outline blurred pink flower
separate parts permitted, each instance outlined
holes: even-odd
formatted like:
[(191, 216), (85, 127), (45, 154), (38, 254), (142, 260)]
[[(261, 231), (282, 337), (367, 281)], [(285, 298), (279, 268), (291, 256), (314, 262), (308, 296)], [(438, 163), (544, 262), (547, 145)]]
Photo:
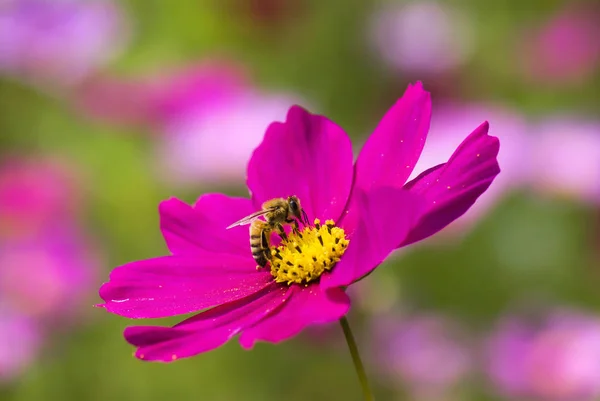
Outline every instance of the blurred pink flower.
[(9, 310), (4, 309), (0, 301), (0, 384), (15, 378), (27, 368), (37, 356), (41, 346), (42, 339), (42, 335), (35, 321), (21, 315), (11, 313)]
[(104, 75), (96, 75), (78, 88), (76, 104), (84, 112), (100, 120), (120, 124), (136, 124), (151, 127), (161, 133), (164, 126), (183, 113), (191, 112), (208, 114), (213, 104), (221, 105), (247, 92), (252, 87), (242, 66), (228, 60), (213, 59), (181, 68), (162, 69), (160, 73), (147, 75), (143, 77), (127, 78)]
[(532, 148), (531, 157), (532, 169), (531, 180), (532, 187), (543, 194), (560, 195), (596, 205), (600, 203), (600, 121), (594, 121), (573, 117), (563, 117), (555, 116), (542, 121), (532, 128), (535, 134), (535, 148)]
[(535, 30), (520, 36), (524, 41), (520, 48), (520, 57), (523, 63), (523, 73), (530, 80), (546, 84), (581, 83), (595, 74), (600, 66), (600, 23), (600, 10), (596, 7), (582, 7), (570, 5), (558, 11)]
[(459, 66), (467, 60), (473, 50), (473, 39), (471, 23), (467, 15), (447, 4), (433, 0), (422, 1), (414, 0), (407, 3), (403, 2), (392, 2), (382, 5), (372, 17), (371, 26), (371, 38), (374, 46), (384, 61), (393, 68), (403, 71), (421, 74), (429, 73), (433, 74), (445, 72)]
[(302, 101), (297, 97), (291, 94), (262, 91), (251, 84), (242, 68), (230, 62), (220, 61), (210, 61), (178, 71), (174, 71), (137, 82), (106, 80), (90, 83), (81, 94), (84, 107), (95, 116), (119, 122), (144, 124), (159, 134), (157, 139), (158, 171), (168, 182), (182, 185), (203, 183), (218, 184), (239, 184), (244, 182), (246, 165), (254, 148), (259, 144), (269, 123), (284, 118), (290, 105)]
[(482, 217), (498, 202), (512, 190), (520, 188), (528, 182), (530, 171), (529, 163), (531, 148), (528, 132), (528, 126), (523, 116), (512, 110), (501, 105), (487, 104), (454, 104), (448, 103), (436, 108), (432, 116), (430, 132), (422, 154), (410, 178), (415, 176), (429, 166), (445, 161), (462, 140), (463, 132), (467, 129), (483, 119), (487, 119), (490, 123), (494, 133), (502, 143), (503, 151), (499, 153), (498, 158), (502, 171), (495, 180), (494, 185), (479, 198), (477, 203), (465, 213), (463, 217), (450, 225), (448, 233), (456, 234), (457, 230), (465, 231)]
[(181, 115), (168, 122), (165, 127), (165, 134), (160, 141), (158, 152), (164, 178), (174, 183), (185, 184), (194, 184), (200, 182), (212, 184), (240, 184), (244, 182), (246, 167), (252, 153), (264, 137), (265, 129), (273, 120), (283, 120), (290, 105), (298, 103), (298, 99), (286, 94), (270, 94), (249, 91), (221, 104), (215, 103), (203, 110), (181, 110)]
[(584, 401), (596, 399), (600, 394), (600, 325), (600, 320), (595, 317), (571, 311), (558, 311), (548, 316), (540, 322), (533, 322), (517, 318), (507, 318), (500, 323), (488, 342), (487, 370), (492, 382), (500, 393), (516, 399), (534, 399), (564, 401)]
[(67, 228), (70, 222), (64, 222), (59, 228), (51, 229), (33, 238), (0, 241), (0, 301), (17, 313), (47, 321), (51, 323), (56, 319), (69, 316), (78, 311), (78, 307), (87, 295), (97, 276), (99, 269), (98, 255), (94, 252), (90, 244), (86, 243), (83, 235), (74, 228)]
[(472, 370), (472, 350), (467, 347), (467, 340), (459, 326), (447, 318), (431, 315), (416, 316), (408, 318), (387, 314), (374, 319), (372, 323), (371, 347), (373, 351), (373, 361), (393, 384), (400, 379), (405, 387), (417, 398), (442, 398), (462, 384)]
[(71, 311), (73, 306), (79, 304), (97, 274), (97, 255), (78, 226), (79, 211), (81, 204), (81, 193), (77, 190), (79, 179), (72, 171), (77, 169), (63, 160), (40, 156), (19, 157), (11, 156), (0, 162), (0, 302), (12, 308), (14, 312), (38, 318), (52, 319)]
[(79, 209), (79, 194), (75, 189), (77, 185), (77, 177), (72, 172), (72, 168), (65, 163), (57, 159), (37, 157), (26, 158), (10, 157), (0, 161), (0, 241), (5, 237), (13, 237), (35, 235), (45, 226), (65, 221), (74, 217)]
[(126, 40), (126, 33), (123, 17), (117, 3), (107, 0), (5, 0), (0, 8), (0, 71), (41, 85), (68, 85), (80, 81), (110, 59), (123, 45)]
[(284, 119), (289, 106), (300, 102), (299, 98), (289, 94), (264, 92), (251, 85), (240, 71), (232, 66), (217, 66), (209, 64), (198, 70), (190, 70), (170, 77), (161, 84), (155, 95), (156, 113), (162, 120), (157, 127), (161, 133), (157, 148), (158, 157), (161, 162), (159, 172), (169, 183), (194, 185), (200, 182), (212, 184), (243, 184), (247, 164), (253, 151), (263, 138), (267, 126), (273, 121)]
[(509, 319), (505, 319), (491, 336), (488, 340), (487, 348), (487, 354), (486, 369), (491, 380), (501, 393), (515, 397), (525, 396), (528, 392), (527, 386), (526, 367), (527, 354), (531, 340), (535, 337), (535, 332), (533, 328), (517, 320)]

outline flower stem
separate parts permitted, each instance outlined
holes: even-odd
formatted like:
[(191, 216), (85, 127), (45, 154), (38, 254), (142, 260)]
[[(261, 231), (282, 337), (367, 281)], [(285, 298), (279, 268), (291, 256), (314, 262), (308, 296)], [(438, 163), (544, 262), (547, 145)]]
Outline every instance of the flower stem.
[(374, 398), (370, 388), (364, 368), (358, 350), (355, 340), (347, 320), (345, 316), (340, 319), (340, 323), (343, 330), (348, 347), (363, 391), (364, 397), (366, 401), (374, 401)]

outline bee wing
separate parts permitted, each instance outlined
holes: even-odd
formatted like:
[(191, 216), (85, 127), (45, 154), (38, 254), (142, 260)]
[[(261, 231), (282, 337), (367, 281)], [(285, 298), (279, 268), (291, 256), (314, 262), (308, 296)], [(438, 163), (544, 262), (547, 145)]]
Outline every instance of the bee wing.
[(251, 223), (255, 220), (264, 215), (276, 209), (274, 208), (270, 208), (268, 209), (264, 209), (247, 216), (236, 222), (228, 226), (226, 229), (229, 229), (238, 226), (246, 225)]

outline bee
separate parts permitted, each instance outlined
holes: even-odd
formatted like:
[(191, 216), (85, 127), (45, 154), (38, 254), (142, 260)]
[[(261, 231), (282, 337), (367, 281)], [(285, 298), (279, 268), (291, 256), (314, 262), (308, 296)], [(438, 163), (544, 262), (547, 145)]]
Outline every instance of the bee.
[[(253, 257), (260, 267), (265, 267), (268, 261), (271, 259), (270, 242), (271, 233), (275, 231), (283, 240), (288, 239), (283, 227), (284, 224), (293, 224), (293, 230), (298, 231), (298, 220), (304, 224), (308, 224), (308, 216), (300, 204), (300, 200), (295, 196), (291, 196), (287, 198), (277, 198), (269, 200), (263, 203), (261, 210), (243, 218), (227, 227), (229, 229), (238, 226), (250, 224), (250, 246)], [(264, 221), (259, 219), (260, 216), (264, 216)]]

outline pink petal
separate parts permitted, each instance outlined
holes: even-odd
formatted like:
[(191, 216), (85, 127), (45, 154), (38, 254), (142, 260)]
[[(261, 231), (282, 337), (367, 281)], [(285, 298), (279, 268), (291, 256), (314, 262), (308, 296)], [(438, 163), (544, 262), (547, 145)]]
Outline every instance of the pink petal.
[(357, 188), (353, 192), (349, 213), (342, 223), (343, 228), (348, 231), (348, 222), (353, 220), (355, 228), (351, 230), (348, 249), (330, 275), (321, 278), (321, 286), (328, 288), (347, 286), (368, 274), (378, 266), (405, 239), (414, 223), (414, 217), (417, 213), (422, 202), (422, 198), (400, 188), (378, 187), (367, 192)]
[(294, 106), (289, 110), (285, 124), (277, 122), (270, 125), (260, 146), (255, 150), (248, 166), (248, 178), (247, 182), (257, 209), (264, 201), (274, 198), (296, 195), (300, 198), (303, 207), (311, 219), (318, 217), (322, 219), (337, 219), (343, 210), (351, 189), (353, 173), (352, 161), (353, 157), (351, 142), (342, 129), (334, 123), (323, 116), (313, 115), (298, 106)]
[(277, 310), (285, 303), (291, 293), (289, 287), (273, 284), (258, 292), (242, 299), (217, 307), (188, 319), (172, 328), (147, 326), (143, 327), (130, 327), (126, 329), (124, 334), (127, 341), (138, 347), (136, 354), (138, 358), (145, 360), (154, 360), (168, 362), (178, 359), (193, 356), (213, 349), (223, 344), (236, 334)]
[(283, 307), (252, 327), (243, 331), (240, 337), (240, 344), (247, 349), (252, 348), (255, 342), (260, 340), (277, 343), (287, 339), (297, 334), (308, 325), (331, 322), (339, 319), (346, 314), (350, 306), (350, 299), (343, 290), (338, 288), (325, 292), (317, 285), (291, 287), (293, 293)]
[(161, 229), (167, 245), (173, 254), (195, 253), (199, 250), (206, 250), (221, 253), (227, 253), (247, 256), (251, 260), (248, 226), (240, 227), (233, 229), (226, 229), (230, 224), (256, 211), (249, 199), (229, 197), (221, 194), (205, 194), (199, 198), (194, 207), (188, 205), (178, 199), (172, 198), (161, 203), (159, 208)]
[(404, 94), (385, 115), (360, 152), (356, 165), (356, 171), (355, 186), (368, 190), (373, 186), (402, 186), (411, 174), (423, 149), (429, 128), (431, 115), (431, 105), (430, 94), (423, 90), (422, 83), (418, 82), (414, 86), (409, 85)]
[(213, 306), (239, 299), (259, 291), (273, 281), (270, 272), (256, 272), (255, 264), (242, 257), (228, 254), (214, 254), (205, 252), (194, 256), (169, 256), (129, 263), (114, 269), (110, 276), (110, 282), (104, 284), (100, 289), (100, 295), (106, 303), (102, 305), (109, 312), (131, 318), (155, 318), (195, 312)]
[(500, 171), (497, 159), (499, 148), (498, 138), (488, 135), (489, 124), (484, 122), (462, 142), (447, 163), (429, 169), (405, 185), (405, 189), (425, 197), (426, 202), (418, 217), (416, 225), (402, 245), (406, 245), (421, 240), (439, 231), (468, 210), (476, 200), (489, 186)]

